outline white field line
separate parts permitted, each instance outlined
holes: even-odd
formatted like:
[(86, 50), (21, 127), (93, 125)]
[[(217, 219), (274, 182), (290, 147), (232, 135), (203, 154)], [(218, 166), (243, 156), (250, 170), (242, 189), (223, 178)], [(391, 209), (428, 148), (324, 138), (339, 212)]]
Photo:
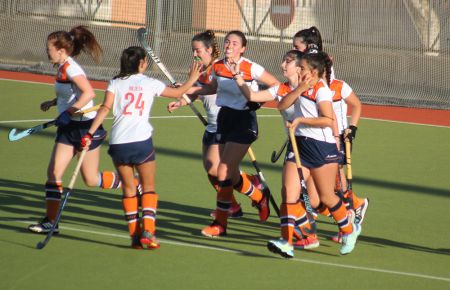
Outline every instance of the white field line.
[[(27, 120), (12, 120), (0, 121), (0, 124), (15, 123), (19, 123), (38, 122), (47, 122), (53, 120), (51, 119), (31, 119)], [(171, 119), (190, 118), (197, 118), (197, 116), (193, 115), (179, 115), (175, 116), (151, 116), (150, 119)], [(257, 117), (264, 117), (262, 118), (269, 117), (276, 117), (280, 118), (282, 116), (276, 115), (260, 115)], [(109, 117), (108, 120), (112, 119), (113, 118)]]
[[(363, 271), (374, 272), (402, 276), (407, 276), (411, 277), (450, 282), (450, 278), (422, 274), (376, 268), (353, 265), (349, 265), (340, 263), (339, 264), (335, 263), (325, 262), (307, 259), (301, 259), (295, 258), (290, 261), (313, 264), (332, 267), (341, 268), (351, 269)], [(243, 251), (226, 249), (218, 247), (200, 245), (191, 243), (179, 242), (172, 241), (164, 239), (159, 239), (160, 243), (185, 247), (205, 249), (214, 251), (225, 252), (235, 254), (246, 254)], [(128, 235), (96, 231), (86, 230), (72, 227), (60, 226), (60, 229), (77, 232), (104, 236), (121, 238), (125, 239), (129, 239)], [(31, 221), (16, 220), (13, 222), (31, 224)]]
[[(450, 128), (449, 126), (435, 125), (418, 123), (412, 122), (400, 121), (386, 120), (382, 119), (372, 118), (360, 117), (364, 120), (379, 121), (393, 123), (407, 124), (414, 125), (433, 127), (444, 128)], [(11, 80), (11, 79), (0, 78), (0, 80), (19, 82), (29, 83), (33, 84), (54, 85), (53, 83), (36, 82), (32, 81)], [(276, 116), (278, 115), (258, 115), (258, 117), (271, 117)], [(0, 121), (0, 123), (10, 122), (11, 123), (15, 121)], [(263, 109), (267, 109), (276, 110), (275, 108), (261, 108)], [(93, 90), (100, 91), (104, 91), (101, 89), (95, 89)], [(179, 118), (183, 118), (184, 116), (176, 116)], [(185, 118), (190, 118), (186, 115)], [(150, 118), (154, 118), (156, 117), (152, 117)], [(195, 117), (196, 119), (196, 116), (192, 116)], [(164, 117), (159, 117), (162, 118)], [(169, 118), (171, 117), (166, 117)]]

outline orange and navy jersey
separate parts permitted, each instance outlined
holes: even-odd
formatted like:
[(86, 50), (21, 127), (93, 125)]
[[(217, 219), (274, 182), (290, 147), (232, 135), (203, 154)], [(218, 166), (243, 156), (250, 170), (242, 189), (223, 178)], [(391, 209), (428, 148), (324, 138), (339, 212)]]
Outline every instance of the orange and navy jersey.
[[(247, 100), (237, 85), (230, 71), (225, 64), (225, 60), (223, 59), (213, 64), (212, 73), (213, 78), (217, 81), (217, 99), (216, 104), (221, 107), (228, 107), (237, 110), (247, 110)], [(257, 80), (261, 77), (265, 70), (263, 67), (243, 57), (241, 57), (239, 61), (240, 73), (248, 86), (254, 91), (258, 91), (258, 87)]]
[[(211, 133), (215, 133), (217, 130), (217, 118), (220, 108), (216, 104), (216, 94), (211, 95), (203, 95), (199, 96), (199, 97), (203, 104), (206, 113), (207, 121), (207, 125), (205, 130)], [(212, 81), (213, 78), (212, 73), (213, 66), (211, 65), (201, 74), (197, 82), (197, 85), (201, 86), (205, 85), (209, 85)]]
[[(272, 87), (268, 89), (268, 91), (272, 96), (275, 99), (279, 101), (291, 92), (292, 92), (293, 88), (290, 86), (289, 82), (286, 82)], [(292, 121), (295, 117), (295, 109), (293, 105), (291, 106), (285, 110), (281, 111), (282, 117), (283, 115), (284, 120), (288, 121)]]
[(337, 117), (339, 133), (343, 133), (343, 130), (348, 127), (347, 116), (347, 105), (345, 99), (349, 97), (353, 91), (351, 87), (345, 82), (341, 80), (333, 79), (330, 85), (330, 88), (333, 94), (333, 108)]
[[(298, 99), (294, 104), (295, 110), (295, 117), (314, 118), (319, 117), (319, 103), (324, 101), (332, 103), (332, 93), (330, 89), (327, 85), (324, 80), (320, 79), (318, 83), (312, 88), (304, 92)], [(333, 135), (331, 127), (326, 127), (322, 128), (309, 126), (304, 124), (300, 124), (296, 129), (295, 135), (299, 136), (303, 136), (312, 138), (319, 141), (324, 141), (330, 143), (336, 143), (335, 139)]]
[[(73, 78), (80, 75), (86, 77), (86, 75), (82, 68), (70, 56), (63, 64), (59, 65), (58, 70), (56, 75), (55, 90), (56, 95), (57, 99), (57, 106), (60, 113), (66, 110), (74, 104), (80, 97), (82, 93), (80, 89), (73, 82)], [(95, 118), (97, 112), (92, 112), (84, 115), (81, 120), (89, 120)], [(92, 100), (82, 108), (82, 110), (88, 109), (94, 105)], [(73, 117), (73, 119), (79, 121), (81, 117)]]
[(200, 85), (209, 85), (212, 81), (212, 70), (213, 68), (211, 64), (210, 66), (208, 66), (206, 70), (203, 72), (201, 74), (197, 81)]

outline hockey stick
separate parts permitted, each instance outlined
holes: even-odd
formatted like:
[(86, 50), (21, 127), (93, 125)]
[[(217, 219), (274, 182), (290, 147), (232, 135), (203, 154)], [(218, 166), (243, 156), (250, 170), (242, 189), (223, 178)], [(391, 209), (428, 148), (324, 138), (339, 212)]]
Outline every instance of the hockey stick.
[[(148, 44), (146, 40), (147, 36), (147, 30), (144, 28), (139, 28), (137, 31), (137, 36), (139, 41), (148, 54), (163, 73), (168, 79), (172, 85), (176, 85), (176, 81), (159, 58), (155, 55), (153, 50)], [(257, 163), (253, 152), (251, 148), (249, 148), (248, 153), (253, 164), (264, 187), (265, 193), (270, 199), (272, 205), (278, 216), (279, 216), (279, 209), (270, 193), (270, 190), (266, 183), (261, 171)], [(187, 95), (183, 94), (183, 98), (189, 105), (192, 110), (201, 122), (206, 126), (208, 125), (207, 121), (200, 113), (194, 105)]]
[[(10, 130), (8, 137), (9, 141), (13, 142), (19, 140), (32, 134), (34, 134), (54, 125), (55, 125), (56, 119), (44, 123), (30, 128), (29, 128), (19, 132), (17, 132), (17, 128), (14, 128)], [(100, 107), (100, 105), (96, 105), (88, 109), (81, 111), (76, 112), (74, 115), (76, 116), (80, 115), (80, 116), (87, 113), (98, 110)]]
[[(176, 82), (174, 78), (161, 61), (155, 54), (151, 47), (148, 44), (146, 40), (148, 34), (146, 28), (141, 27), (137, 31), (137, 36), (140, 43), (154, 62), (163, 73), (168, 79), (173, 86), (175, 86)], [(208, 124), (206, 120), (197, 109), (187, 95), (183, 94), (183, 98), (187, 103), (195, 114), (205, 126)]]
[(263, 194), (267, 197), (268, 197), (270, 202), (278, 217), (280, 217), (280, 212), (279, 208), (274, 199), (271, 193), (269, 188), (256, 160), (256, 158), (253, 151), (251, 147), (250, 147), (247, 152), (253, 165), (257, 172), (259, 179), (263, 186)]
[(71, 194), (77, 177), (84, 158), (86, 153), (89, 149), (84, 149), (81, 153), (75, 169), (72, 175), (71, 179), (67, 188), (67, 191), (61, 204), (54, 222), (52, 226), (45, 239), (45, 240), (39, 242), (36, 246), (37, 249), (43, 249), (47, 244), (53, 235), (54, 232), (58, 224), (61, 217), (62, 212), (64, 209), (66, 205), (68, 199)]
[(271, 157), (271, 161), (272, 163), (276, 163), (282, 154), (286, 147), (289, 141), (289, 138), (286, 138), (286, 139), (282, 146), (278, 152), (274, 151), (272, 153)]
[(309, 234), (314, 234), (317, 230), (317, 226), (314, 218), (312, 212), (312, 208), (310, 202), (302, 169), (301, 161), (296, 140), (294, 133), (294, 129), (289, 127), (289, 135), (293, 150), (298, 173), (299, 175), (301, 186), (301, 194), (303, 197), (304, 202), (307, 213), (307, 217), (309, 221), (311, 227), (302, 229)]
[(345, 148), (347, 175), (347, 180), (348, 200), (351, 208), (354, 209), (353, 200), (352, 181), (352, 174), (351, 155), (351, 143), (347, 138), (345, 141)]

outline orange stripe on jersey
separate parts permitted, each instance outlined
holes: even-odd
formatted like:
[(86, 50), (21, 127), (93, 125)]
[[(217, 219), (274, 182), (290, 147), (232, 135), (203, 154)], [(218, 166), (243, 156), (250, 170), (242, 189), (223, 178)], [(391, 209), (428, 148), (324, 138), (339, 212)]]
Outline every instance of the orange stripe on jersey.
[(63, 65), (62, 64), (58, 70), (56, 77), (56, 81), (62, 83), (67, 83), (71, 82), (68, 77), (66, 71), (70, 64), (69, 62), (65, 62)]
[(323, 81), (319, 80), (315, 86), (311, 89), (308, 90), (303, 93), (302, 94), (301, 96), (306, 98), (312, 101), (316, 102), (317, 94), (318, 90), (323, 87), (325, 87), (325, 85)]
[[(224, 61), (223, 59), (213, 64), (213, 69), (216, 75), (222, 77), (232, 79), (233, 77), (232, 73), (230, 71), (225, 65), (225, 59)], [(239, 64), (241, 75), (243, 79), (247, 82), (253, 81), (253, 79), (251, 75), (251, 68), (252, 64), (246, 60), (242, 60)]]
[(333, 102), (341, 101), (342, 99), (342, 95), (343, 81), (335, 79), (330, 83), (330, 90), (332, 91), (333, 95)]
[(203, 85), (206, 85), (210, 84), (212, 80), (212, 75), (211, 77), (212, 71), (212, 66), (209, 66), (200, 76), (198, 79), (198, 82)]
[(287, 82), (280, 84), (278, 89), (276, 93), (278, 96), (283, 97), (284, 97), (291, 92), (292, 92), (292, 88), (290, 86), (288, 82)]

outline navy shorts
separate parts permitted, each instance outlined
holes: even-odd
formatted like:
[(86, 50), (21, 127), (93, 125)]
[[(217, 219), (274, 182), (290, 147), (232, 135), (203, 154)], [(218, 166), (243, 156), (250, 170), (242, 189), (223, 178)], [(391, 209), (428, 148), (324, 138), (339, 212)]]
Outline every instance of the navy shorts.
[(205, 130), (202, 140), (202, 144), (206, 147), (210, 147), (209, 146), (218, 144), (218, 142), (216, 138), (216, 133), (213, 133)]
[[(87, 134), (92, 124), (93, 120), (83, 121), (72, 121), (67, 125), (58, 127), (55, 142), (64, 144), (71, 145), (76, 148), (80, 148), (80, 141), (83, 136)], [(94, 149), (100, 146), (103, 142), (107, 134), (101, 125), (93, 135), (90, 146), (89, 147), (89, 151)]]
[(156, 160), (155, 159), (155, 150), (153, 146), (152, 138), (150, 137), (149, 139), (142, 141), (129, 143), (119, 144), (110, 144), (109, 148), (108, 153), (111, 156), (114, 163), (118, 164), (137, 165)]
[[(338, 163), (340, 159), (340, 155), (337, 149), (336, 144), (322, 141), (314, 140), (316, 139), (300, 136), (296, 136), (297, 146), (298, 146), (302, 165), (307, 168), (317, 168), (329, 163)], [(294, 162), (295, 164), (295, 159), (291, 143), (289, 143), (287, 149), (286, 154), (285, 161)]]
[(224, 144), (228, 142), (233, 142), (241, 144), (250, 144), (254, 142), (258, 137), (258, 126), (256, 116), (256, 112), (249, 110), (237, 110), (222, 106), (218, 114), (217, 121), (218, 124), (216, 136), (218, 144)]

